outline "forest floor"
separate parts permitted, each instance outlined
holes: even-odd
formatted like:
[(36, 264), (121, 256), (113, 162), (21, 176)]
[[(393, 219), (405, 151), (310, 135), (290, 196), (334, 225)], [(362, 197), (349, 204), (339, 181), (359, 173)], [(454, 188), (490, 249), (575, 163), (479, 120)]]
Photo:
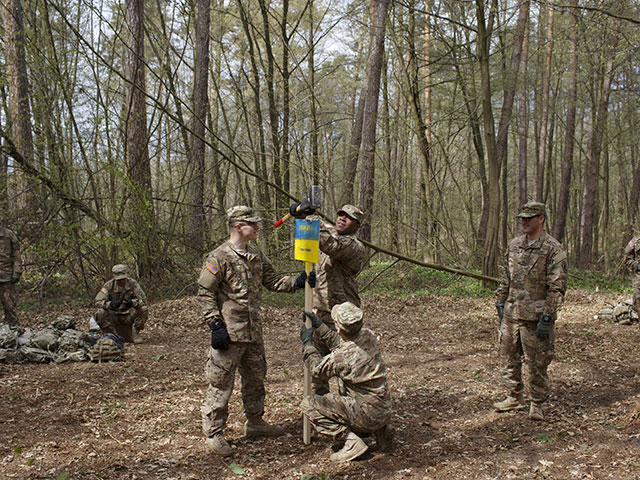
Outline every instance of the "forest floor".
[[(316, 436), (309, 446), (302, 443), (299, 405), (302, 391), (301, 351), (299, 337), (299, 307), (265, 305), (265, 337), (268, 362), (266, 420), (282, 425), (287, 433), (280, 438), (244, 439), (242, 435), (243, 416), (238, 379), (231, 399), (227, 437), (236, 453), (227, 460), (208, 454), (201, 431), (200, 410), (206, 388), (203, 372), (209, 338), (194, 297), (152, 304), (144, 345), (127, 345), (125, 362), (98, 364), (0, 365), (0, 477), (26, 479), (300, 479), (631, 479), (640, 478), (640, 328), (596, 321), (593, 316), (605, 302), (615, 304), (626, 296), (570, 290), (557, 325), (556, 356), (549, 369), (553, 384), (544, 422), (530, 421), (524, 411), (498, 414), (492, 410), (492, 402), (504, 398), (497, 353), (497, 320), (492, 298), (469, 299), (446, 296), (365, 296), (366, 324), (379, 334), (389, 377), (394, 406), (395, 448), (388, 454), (372, 449), (359, 460), (345, 464), (333, 464), (328, 460), (332, 444), (329, 438)], [(30, 314), (26, 324), (42, 326), (62, 313), (74, 314), (83, 326), (93, 309), (56, 307)]]

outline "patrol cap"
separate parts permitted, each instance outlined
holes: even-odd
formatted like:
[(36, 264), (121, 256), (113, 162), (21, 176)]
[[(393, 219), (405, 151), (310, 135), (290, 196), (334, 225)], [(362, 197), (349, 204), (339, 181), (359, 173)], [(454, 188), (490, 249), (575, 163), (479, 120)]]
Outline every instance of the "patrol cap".
[(258, 217), (254, 212), (253, 208), (246, 206), (240, 205), (229, 208), (226, 213), (228, 218), (228, 223), (234, 222), (243, 221), (251, 223), (256, 223), (262, 221), (262, 218)]
[(338, 215), (345, 214), (352, 219), (359, 223), (363, 222), (362, 221), (364, 216), (364, 212), (357, 207), (349, 204), (345, 204), (339, 209), (337, 213)]
[(112, 271), (113, 274), (115, 279), (118, 280), (122, 279), (127, 278), (128, 270), (128, 269), (127, 265), (123, 264), (118, 264), (113, 266)]
[(521, 212), (516, 217), (523, 218), (530, 218), (541, 215), (546, 215), (545, 210), (545, 204), (537, 202), (529, 202), (522, 206)]
[(346, 302), (334, 306), (331, 311), (331, 316), (341, 330), (348, 334), (352, 334), (356, 333), (361, 329), (363, 314), (362, 310), (350, 302)]

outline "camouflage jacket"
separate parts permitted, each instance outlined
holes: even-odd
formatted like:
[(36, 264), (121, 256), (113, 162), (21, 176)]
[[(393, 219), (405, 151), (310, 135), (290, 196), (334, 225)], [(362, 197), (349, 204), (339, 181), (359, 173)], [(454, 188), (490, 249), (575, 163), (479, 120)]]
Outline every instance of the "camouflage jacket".
[(629, 271), (636, 275), (640, 274), (637, 269), (637, 266), (640, 261), (640, 234), (632, 238), (625, 248), (624, 253), (624, 262)]
[(545, 314), (555, 318), (558, 309), (563, 305), (567, 282), (567, 256), (560, 243), (549, 235), (543, 232), (541, 236), (529, 246), (526, 235), (519, 236), (511, 241), (505, 256), (505, 265), (496, 294), (497, 299), (505, 302), (504, 317), (527, 321), (537, 321), (540, 314)]
[[(138, 308), (146, 304), (146, 295), (138, 283), (139, 282), (127, 277), (124, 287), (120, 287), (114, 278), (106, 282), (96, 296), (95, 301), (95, 306), (108, 310), (111, 300), (121, 300), (122, 304), (131, 300), (133, 303), (133, 307)], [(122, 305), (121, 308), (124, 311), (129, 311)]]
[(259, 311), (262, 287), (278, 292), (292, 292), (296, 290), (295, 282), (296, 276), (283, 276), (276, 273), (272, 264), (257, 246), (248, 244), (246, 250), (239, 249), (228, 241), (208, 254), (198, 280), (198, 298), (202, 307), (205, 321), (210, 324), (215, 317), (221, 317), (224, 321), (231, 340), (238, 342), (262, 342), (262, 325)]
[(22, 262), (20, 252), (20, 247), (19, 242), (15, 234), (9, 229), (0, 226), (0, 282), (10, 282), (13, 274), (19, 275), (22, 274)]
[(361, 303), (358, 291), (357, 276), (364, 266), (368, 257), (367, 249), (355, 235), (339, 235), (333, 226), (321, 223), (319, 242), (320, 253), (316, 273), (317, 277), (314, 292), (313, 306), (316, 312), (330, 312), (334, 305), (346, 302), (350, 302), (359, 307)]
[(322, 357), (311, 341), (303, 345), (303, 359), (314, 377), (326, 380), (332, 377), (339, 377), (343, 381), (347, 396), (355, 399), (362, 408), (367, 410), (370, 416), (377, 419), (382, 423), (390, 416), (391, 400), (387, 384), (386, 368), (374, 332), (364, 327), (356, 337), (348, 341), (343, 341), (337, 333), (329, 329), (326, 325), (322, 325), (317, 331), (321, 340), (332, 352)]

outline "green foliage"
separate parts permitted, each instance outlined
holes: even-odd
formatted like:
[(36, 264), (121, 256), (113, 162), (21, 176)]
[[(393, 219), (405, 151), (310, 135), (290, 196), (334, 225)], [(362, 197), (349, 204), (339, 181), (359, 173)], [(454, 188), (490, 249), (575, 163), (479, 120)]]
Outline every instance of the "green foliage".
[(59, 473), (57, 477), (56, 476), (56, 480), (67, 480), (70, 478), (70, 474), (68, 471), (64, 471), (64, 472)]
[(599, 270), (576, 270), (569, 271), (568, 288), (573, 289), (582, 289), (601, 292), (602, 293), (623, 293), (632, 294), (631, 278), (624, 278), (620, 275), (611, 275)]
[(553, 439), (547, 434), (545, 433), (541, 433), (536, 436), (536, 440), (541, 443), (553, 443)]
[(19, 455), (22, 454), (22, 448), (19, 446), (15, 446), (13, 449), (15, 453)]
[(361, 293), (365, 295), (372, 294), (391, 294), (403, 296), (416, 295), (451, 295), (472, 298), (479, 298), (491, 295), (494, 290), (482, 287), (482, 282), (476, 279), (403, 262), (399, 262), (392, 266), (392, 262), (387, 261), (372, 263), (369, 268), (361, 273), (359, 279), (360, 287), (366, 289)]
[(245, 471), (243, 467), (241, 465), (234, 463), (233, 463), (229, 465), (229, 467), (232, 472), (237, 475), (244, 475)]
[(35, 461), (36, 460), (32, 457), (30, 457), (27, 462), (28, 467), (29, 466), (33, 465), (33, 464)]

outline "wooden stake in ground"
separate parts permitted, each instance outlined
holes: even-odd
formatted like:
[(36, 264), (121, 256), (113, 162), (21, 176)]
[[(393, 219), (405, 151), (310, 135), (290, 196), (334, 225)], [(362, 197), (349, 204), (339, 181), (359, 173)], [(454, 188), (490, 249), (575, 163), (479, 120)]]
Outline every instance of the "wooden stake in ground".
[[(313, 264), (318, 262), (319, 256), (319, 238), (320, 224), (319, 220), (296, 219), (294, 250), (294, 259), (305, 262), (305, 271), (308, 277), (313, 268)], [(313, 304), (312, 289), (307, 281), (305, 284), (305, 303), (304, 310), (308, 312), (312, 312)], [(304, 444), (310, 444), (311, 440), (310, 422), (307, 416), (303, 416), (303, 440)], [(311, 395), (311, 372), (305, 364), (304, 373), (304, 397)], [(307, 328), (311, 328), (311, 320), (305, 317), (305, 324)]]

